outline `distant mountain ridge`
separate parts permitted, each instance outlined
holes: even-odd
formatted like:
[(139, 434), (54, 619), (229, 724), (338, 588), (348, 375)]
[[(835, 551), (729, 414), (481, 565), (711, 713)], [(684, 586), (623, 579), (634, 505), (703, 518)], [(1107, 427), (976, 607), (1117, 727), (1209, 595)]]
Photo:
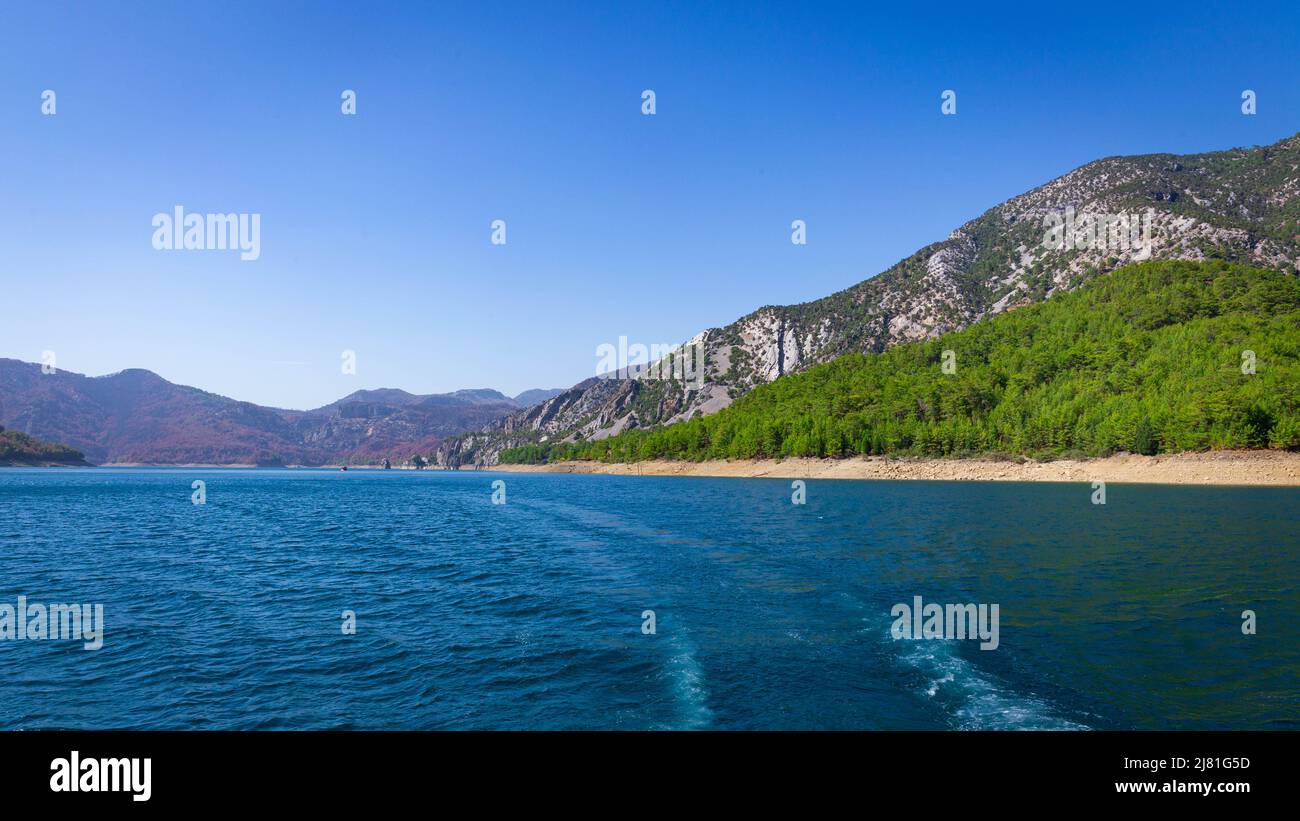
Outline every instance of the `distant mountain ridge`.
[(514, 397), (514, 402), (522, 408), (527, 408), (552, 398), (566, 391), (566, 388), (553, 388), (549, 389), (532, 389), (524, 391)]
[(97, 378), (60, 370), (46, 375), (38, 364), (0, 358), (0, 424), (16, 431), (81, 450), (93, 463), (317, 465), (339, 463), (377, 464), (387, 458), (396, 462), (436, 449), (444, 438), (478, 427), (522, 407), (520, 402), (488, 388), (447, 394), (418, 395), (397, 389), (360, 390), (321, 408), (305, 411), (270, 408), (171, 383), (149, 370), (129, 369)]
[(563, 388), (549, 389), (529, 389), (512, 398), (495, 389), (463, 389), (444, 394), (431, 394), (423, 395), (413, 394), (401, 389), (384, 388), (358, 390), (336, 402), (315, 410), (323, 410), (351, 402), (372, 402), (390, 405), (413, 405), (434, 397), (440, 397), (480, 404), (504, 403), (513, 405), (518, 408), (525, 408), (564, 392)]
[[(875, 276), (819, 300), (796, 305), (763, 307), (727, 325), (702, 331), (686, 344), (702, 344), (707, 360), (703, 385), (667, 380), (591, 378), (546, 401), (444, 442), (433, 456), (434, 463), (449, 466), (497, 464), (504, 449), (551, 443), (601, 440), (628, 430), (669, 424), (716, 412), (757, 386), (851, 352), (879, 353), (899, 343), (929, 339), (1015, 307), (1043, 302), (1052, 294), (1068, 291), (1121, 266), (1148, 259), (1198, 260), (1214, 258), (1294, 273), (1300, 265), (1300, 134), (1267, 146), (1188, 155), (1155, 154), (1101, 158), (994, 207)], [(1046, 243), (1049, 220), (1067, 218), (1081, 225), (1122, 214), (1143, 220), (1149, 237), (1138, 247)]]

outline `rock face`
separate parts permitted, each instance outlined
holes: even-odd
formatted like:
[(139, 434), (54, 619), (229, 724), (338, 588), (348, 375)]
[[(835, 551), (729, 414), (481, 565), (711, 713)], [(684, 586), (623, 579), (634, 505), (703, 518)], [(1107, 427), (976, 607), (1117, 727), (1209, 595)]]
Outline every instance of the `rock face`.
[(705, 330), (694, 338), (706, 348), (705, 383), (607, 378), (592, 378), (547, 401), (440, 444), (433, 461), (445, 467), (494, 465), (503, 449), (536, 443), (606, 437), (633, 427), (665, 424), (716, 411), (759, 384), (852, 351), (879, 352), (895, 344), (933, 337), (1002, 311), (1042, 300), (1122, 265), (1146, 259), (1200, 259), (1216, 257), (1294, 272), (1300, 265), (1300, 134), (1270, 146), (1180, 156), (1163, 154), (1097, 160), (993, 208), (878, 275), (822, 299), (800, 305), (763, 307), (723, 328)]

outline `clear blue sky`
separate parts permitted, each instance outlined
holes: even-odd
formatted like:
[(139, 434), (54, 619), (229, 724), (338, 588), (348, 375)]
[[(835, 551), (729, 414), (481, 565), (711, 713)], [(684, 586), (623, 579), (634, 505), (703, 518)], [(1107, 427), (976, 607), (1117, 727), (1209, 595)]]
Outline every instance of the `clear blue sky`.
[[(361, 387), (400, 387), (414, 392), (566, 386), (593, 374), (601, 342), (675, 343), (760, 307), (815, 299), (871, 276), (997, 203), (1100, 156), (1159, 151), (1187, 152), (1269, 143), (1300, 130), (1300, 13), (1293, 2), (1239, 10), (1226, 4), (1026, 5), (1016, 11), (901, 4), (867, 12), (862, 5), (652, 3), (328, 4), (174, 3), (6, 4), (0, 46), (0, 355), (33, 361), (53, 349), (62, 368), (95, 375), (132, 367), (236, 398), (285, 407), (317, 407)], [(235, 253), (154, 251), (151, 218), (179, 204), (198, 212), (261, 213), (261, 259), (242, 263)], [(1249, 87), (1258, 93), (1258, 115), (1240, 114), (1240, 94)], [(808, 245), (790, 244), (790, 221), (807, 220)], [(943, 89), (958, 92), (957, 116), (939, 114)], [(342, 89), (358, 92), (357, 116), (340, 114)], [(490, 222), (507, 220), (507, 246), (490, 244)], [(358, 352), (357, 376), (339, 373), (344, 348)], [(39, 113), (43, 89), (57, 91), (57, 115)], [(657, 114), (641, 115), (641, 91), (657, 93)]]

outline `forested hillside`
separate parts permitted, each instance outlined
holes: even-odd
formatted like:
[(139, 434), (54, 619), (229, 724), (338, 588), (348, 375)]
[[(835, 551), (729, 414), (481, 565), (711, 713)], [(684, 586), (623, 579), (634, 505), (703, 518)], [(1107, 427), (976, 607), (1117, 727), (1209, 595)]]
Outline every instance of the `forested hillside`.
[(0, 425), (0, 465), (41, 465), (46, 464), (69, 465), (86, 465), (84, 456), (81, 452), (63, 445), (46, 442), (17, 431), (8, 431)]
[(531, 445), (503, 452), (503, 463), (573, 459), (632, 461), (651, 458), (686, 459), (870, 455), (970, 456), (990, 453), (1098, 456), (1120, 451), (1148, 454), (1226, 448), (1300, 448), (1300, 280), (1294, 275), (1225, 262), (1156, 261), (1127, 266), (1046, 302), (1003, 313), (929, 341), (901, 345), (879, 354), (852, 354), (760, 386), (717, 414), (665, 427), (641, 429), (599, 441)]

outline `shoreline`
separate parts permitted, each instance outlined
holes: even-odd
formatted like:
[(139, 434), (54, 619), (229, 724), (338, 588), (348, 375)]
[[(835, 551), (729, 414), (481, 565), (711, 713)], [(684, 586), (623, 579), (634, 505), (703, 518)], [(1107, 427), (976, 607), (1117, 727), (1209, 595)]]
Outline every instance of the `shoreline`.
[(495, 465), (481, 470), (505, 472), (748, 478), (879, 480), (1088, 482), (1247, 486), (1300, 486), (1300, 453), (1264, 450), (1240, 451), (1185, 452), (1153, 456), (1122, 454), (1088, 460), (1059, 460), (1046, 462), (981, 459), (936, 459), (873, 457), (841, 459), (794, 458), (782, 460), (737, 460), (694, 462), (651, 460), (635, 463), (565, 462), (543, 465)]
[[(133, 462), (111, 462), (85, 466), (100, 468), (147, 468), (170, 469), (254, 469), (281, 470), (287, 469), (296, 470), (341, 470), (343, 465), (302, 465), (298, 464), (282, 465), (260, 465), (252, 463), (155, 463)], [(380, 466), (359, 466), (349, 465), (347, 470), (385, 470)]]
[[(781, 460), (753, 459), (694, 462), (654, 460), (632, 463), (611, 463), (573, 461), (541, 465), (462, 466), (461, 471), (723, 478), (948, 481), (994, 481), (1146, 483), (1175, 485), (1300, 487), (1300, 452), (1264, 450), (1225, 450), (1144, 456), (1129, 453), (1091, 459), (1063, 459), (1046, 462), (1009, 459), (953, 459), (895, 458), (879, 456), (841, 459), (791, 458)], [(8, 465), (4, 467), (139, 468), (182, 469), (259, 469), (255, 464), (205, 464), (109, 463), (101, 465)], [(296, 470), (339, 470), (342, 465), (284, 465), (265, 469)], [(383, 467), (349, 465), (353, 471), (385, 471)], [(408, 466), (392, 466), (391, 471), (416, 470)], [(449, 468), (430, 466), (423, 471), (440, 472)]]

